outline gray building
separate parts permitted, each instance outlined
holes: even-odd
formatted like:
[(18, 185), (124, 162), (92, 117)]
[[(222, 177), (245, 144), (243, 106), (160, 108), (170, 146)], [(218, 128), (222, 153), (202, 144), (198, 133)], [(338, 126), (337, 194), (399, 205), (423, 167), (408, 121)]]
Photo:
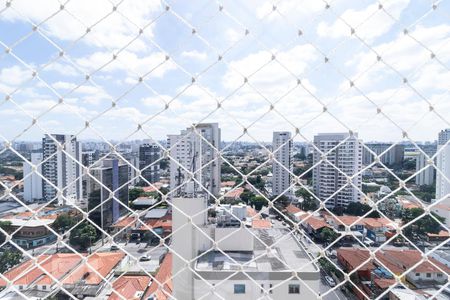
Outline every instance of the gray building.
[(42, 141), (43, 160), (42, 167), (42, 175), (48, 180), (43, 180), (43, 197), (45, 201), (49, 201), (54, 200), (58, 205), (71, 204), (80, 205), (82, 193), (81, 172), (81, 149), (80, 144), (73, 135), (51, 134), (53, 135), (45, 135)]
[(367, 166), (374, 162), (375, 156), (367, 149), (368, 148), (377, 155), (380, 159), (381, 163), (391, 166), (400, 164), (404, 161), (404, 156), (405, 146), (401, 144), (395, 144), (395, 145), (388, 143), (366, 143), (365, 145), (367, 148), (363, 148), (363, 164)]
[(436, 172), (435, 168), (432, 165), (428, 166), (429, 160), (436, 152), (436, 145), (421, 146), (423, 153), (420, 153), (416, 158), (416, 172), (420, 172), (415, 176), (415, 183), (420, 186), (425, 185), (430, 185), (434, 184), (435, 180)]
[[(315, 149), (313, 155), (313, 164), (318, 164), (313, 170), (313, 181), (314, 191), (316, 195), (321, 201), (325, 201), (326, 206), (330, 208), (339, 207), (345, 207), (352, 202), (359, 202), (361, 199), (361, 194), (354, 186), (361, 190), (362, 184), (362, 176), (360, 172), (362, 168), (362, 142), (357, 139), (357, 133), (350, 137), (349, 133), (320, 133), (314, 137), (314, 145), (318, 150)], [(351, 181), (353, 185), (349, 184), (346, 177), (355, 175)]]
[(139, 146), (139, 168), (141, 171), (141, 176), (150, 183), (154, 183), (159, 181), (160, 177), (160, 165), (158, 160), (161, 158), (161, 148), (155, 144), (146, 143)]
[[(176, 190), (175, 195), (180, 196), (193, 197), (202, 194), (210, 195), (208, 194), (219, 195), (221, 179), (221, 160), (218, 151), (220, 151), (221, 131), (217, 123), (201, 123), (195, 124), (196, 132), (192, 127), (182, 130), (180, 134), (172, 135), (168, 135), (168, 145), (170, 149), (170, 190)], [(187, 171), (194, 173), (195, 181), (191, 179)]]
[(109, 157), (94, 164), (90, 169), (90, 175), (88, 187), (88, 208), (91, 212), (90, 217), (94, 222), (103, 228), (110, 226), (115, 222), (125, 213), (129, 198), (128, 191), (128, 165), (119, 159), (114, 157)]
[(272, 164), (272, 195), (275, 196), (283, 194), (290, 197), (291, 174), (293, 170), (292, 155), (292, 147), (291, 132), (273, 132), (273, 138), (272, 149), (274, 157)]

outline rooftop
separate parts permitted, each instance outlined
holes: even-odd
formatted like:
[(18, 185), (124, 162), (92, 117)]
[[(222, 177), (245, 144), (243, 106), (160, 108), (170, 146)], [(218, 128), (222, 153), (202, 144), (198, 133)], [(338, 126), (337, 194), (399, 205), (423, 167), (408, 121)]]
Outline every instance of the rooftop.
[[(246, 272), (290, 272), (293, 270), (300, 272), (314, 272), (318, 271), (317, 267), (312, 263), (309, 257), (301, 245), (287, 229), (279, 228), (271, 228), (269, 229), (250, 229), (255, 236), (254, 241), (254, 247), (253, 251), (232, 251), (226, 252), (227, 256), (218, 251), (213, 251), (203, 254), (197, 261), (196, 270), (201, 271), (234, 271), (239, 270), (241, 264), (243, 265)], [(274, 245), (271, 249), (271, 253), (267, 253), (266, 246)]]
[(144, 218), (147, 219), (157, 219), (161, 218), (167, 214), (168, 210), (167, 208), (156, 208), (154, 209), (150, 209), (152, 210), (148, 211)]
[[(151, 278), (148, 276), (130, 276), (124, 275), (113, 282), (113, 291), (109, 297), (108, 296), (108, 300), (117, 300), (125, 298), (131, 300), (137, 300), (142, 298), (138, 295), (144, 292), (147, 288), (151, 281)], [(119, 297), (122, 296), (123, 298)]]

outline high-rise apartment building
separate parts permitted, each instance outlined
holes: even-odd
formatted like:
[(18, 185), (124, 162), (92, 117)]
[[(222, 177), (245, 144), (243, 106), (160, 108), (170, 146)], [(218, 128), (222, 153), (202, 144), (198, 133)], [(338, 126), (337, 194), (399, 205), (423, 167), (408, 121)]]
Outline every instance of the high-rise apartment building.
[[(89, 178), (88, 189), (88, 207), (90, 212), (90, 218), (100, 226), (105, 228), (113, 224), (127, 210), (123, 205), (128, 206), (129, 195), (128, 192), (128, 164), (115, 157), (108, 157), (94, 164), (90, 169), (90, 173), (92, 177)], [(91, 210), (99, 205), (102, 204), (99, 207), (93, 210)], [(124, 205), (120, 204), (119, 201), (123, 203)]]
[(44, 137), (42, 141), (43, 160), (42, 169), (42, 174), (51, 184), (43, 179), (43, 197), (45, 201), (53, 200), (59, 205), (70, 204), (66, 202), (71, 201), (71, 204), (80, 205), (82, 191), (81, 174), (81, 149), (80, 144), (73, 135), (51, 134)]
[(436, 171), (432, 165), (428, 166), (429, 160), (436, 152), (436, 145), (429, 145), (426, 147), (421, 147), (424, 153), (420, 153), (416, 158), (416, 172), (420, 172), (415, 176), (415, 181), (416, 185), (420, 186), (427, 185), (431, 185), (434, 183)]
[[(172, 296), (176, 299), (190, 300), (203, 298), (212, 299), (316, 299), (314, 292), (319, 290), (320, 270), (294, 234), (285, 228), (248, 228), (230, 224), (209, 224), (207, 216), (207, 204), (204, 198), (173, 198), (173, 205), (178, 208), (173, 211), (173, 234), (171, 247), (177, 255), (173, 256), (172, 274), (177, 274), (173, 279), (173, 287)], [(215, 246), (221, 250), (210, 251)]]
[[(450, 178), (450, 144), (446, 144), (450, 137), (450, 129), (445, 129), (440, 132), (438, 136), (438, 142), (437, 149), (438, 153), (436, 157), (436, 163), (437, 169), (441, 172), (437, 172), (436, 177), (436, 200), (439, 200), (444, 197), (450, 194), (450, 182), (444, 177)], [(442, 175), (444, 173), (445, 177)]]
[[(23, 163), (24, 192), (23, 198), (27, 202), (33, 202), (42, 200), (43, 196), (43, 184), (42, 177), (37, 174), (42, 174), (42, 168), (41, 164), (43, 156), (42, 150), (35, 150), (31, 153), (31, 157), (30, 161), (32, 165), (26, 162)], [(35, 170), (34, 172), (32, 166), (36, 166)]]
[(362, 160), (364, 165), (370, 165), (374, 160), (374, 155), (367, 149), (368, 148), (376, 154), (376, 155), (380, 157), (380, 162), (386, 165), (392, 166), (393, 165), (399, 165), (403, 162), (404, 158), (405, 146), (401, 144), (395, 144), (395, 145), (388, 143), (366, 143), (365, 145), (367, 148), (363, 147), (363, 158)]
[[(168, 135), (168, 146), (170, 149), (170, 190), (176, 190), (175, 195), (191, 197), (201, 194), (208, 196), (207, 191), (214, 195), (218, 195), (220, 190), (221, 168), (221, 160), (218, 152), (220, 148), (221, 132), (218, 123), (202, 123), (195, 124), (196, 132), (192, 127), (182, 131), (177, 135)], [(190, 178), (190, 173), (192, 171), (195, 181)]]
[[(314, 144), (318, 150), (315, 149), (313, 155), (313, 163), (318, 164), (313, 170), (313, 181), (314, 191), (317, 197), (322, 201), (326, 201), (326, 206), (330, 208), (337, 207), (345, 207), (352, 202), (359, 202), (361, 199), (361, 194), (354, 186), (361, 189), (362, 185), (362, 177), (360, 172), (362, 168), (362, 143), (357, 139), (357, 134), (349, 135), (349, 133), (320, 133), (314, 137)], [(351, 181), (353, 185), (348, 182), (347, 176), (352, 176), (358, 173)], [(321, 161), (326, 158), (327, 161)]]
[(286, 196), (290, 196), (291, 194), (289, 190), (291, 183), (291, 172), (293, 171), (292, 156), (292, 147), (291, 132), (273, 132), (273, 136), (272, 149), (274, 155), (274, 159), (272, 163), (272, 195), (275, 196), (283, 194)]
[(160, 180), (160, 165), (159, 160), (161, 156), (161, 149), (157, 144), (146, 143), (139, 146), (139, 168), (141, 171), (141, 176), (151, 183), (154, 183)]

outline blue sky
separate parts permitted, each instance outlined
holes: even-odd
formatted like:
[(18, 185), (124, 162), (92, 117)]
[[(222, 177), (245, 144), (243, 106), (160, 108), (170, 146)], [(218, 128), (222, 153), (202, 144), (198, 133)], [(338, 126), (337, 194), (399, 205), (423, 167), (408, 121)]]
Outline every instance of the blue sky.
[[(69, 1), (61, 11), (59, 1), (37, 1), (13, 1), (10, 8), (0, 10), (0, 46), (11, 48), (9, 53), (2, 51), (0, 55), (0, 132), (2, 139), (37, 140), (46, 132), (77, 133), (80, 139), (101, 138), (119, 140), (146, 138), (162, 139), (196, 122), (209, 121), (220, 122), (224, 140), (249, 140), (270, 141), (272, 131), (299, 129), (302, 136), (296, 136), (295, 140), (311, 139), (315, 133), (355, 130), (364, 141), (401, 141), (403, 129), (415, 140), (435, 140), (438, 131), (449, 126), (450, 106), (448, 96), (450, 77), (450, 1), (441, 1), (433, 11), (431, 1), (381, 1), (382, 7), (375, 1), (331, 1), (328, 10), (322, 1), (204, 1), (123, 1), (113, 10), (113, 1)], [(241, 137), (243, 126), (248, 128), (249, 135)], [(36, 78), (32, 78), (32, 70), (38, 70)], [(37, 124), (31, 126), (33, 118), (37, 118)], [(86, 121), (90, 121), (90, 128), (85, 128)], [(34, 32), (33, 24), (40, 24)], [(136, 131), (140, 123), (143, 130)], [(62, 95), (63, 103), (57, 104)]]

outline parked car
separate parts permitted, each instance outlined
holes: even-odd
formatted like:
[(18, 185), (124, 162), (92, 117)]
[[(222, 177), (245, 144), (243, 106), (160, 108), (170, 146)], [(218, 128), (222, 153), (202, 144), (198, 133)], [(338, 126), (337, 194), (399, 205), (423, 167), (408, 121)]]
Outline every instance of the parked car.
[(116, 245), (111, 245), (110, 250), (111, 251), (115, 251), (119, 250), (119, 247)]
[(336, 286), (336, 284), (333, 278), (329, 276), (325, 276), (325, 278), (324, 276), (325, 280), (330, 287), (332, 287)]
[(150, 261), (151, 260), (151, 256), (149, 255), (143, 255), (145, 256), (141, 256), (139, 260), (140, 261)]

